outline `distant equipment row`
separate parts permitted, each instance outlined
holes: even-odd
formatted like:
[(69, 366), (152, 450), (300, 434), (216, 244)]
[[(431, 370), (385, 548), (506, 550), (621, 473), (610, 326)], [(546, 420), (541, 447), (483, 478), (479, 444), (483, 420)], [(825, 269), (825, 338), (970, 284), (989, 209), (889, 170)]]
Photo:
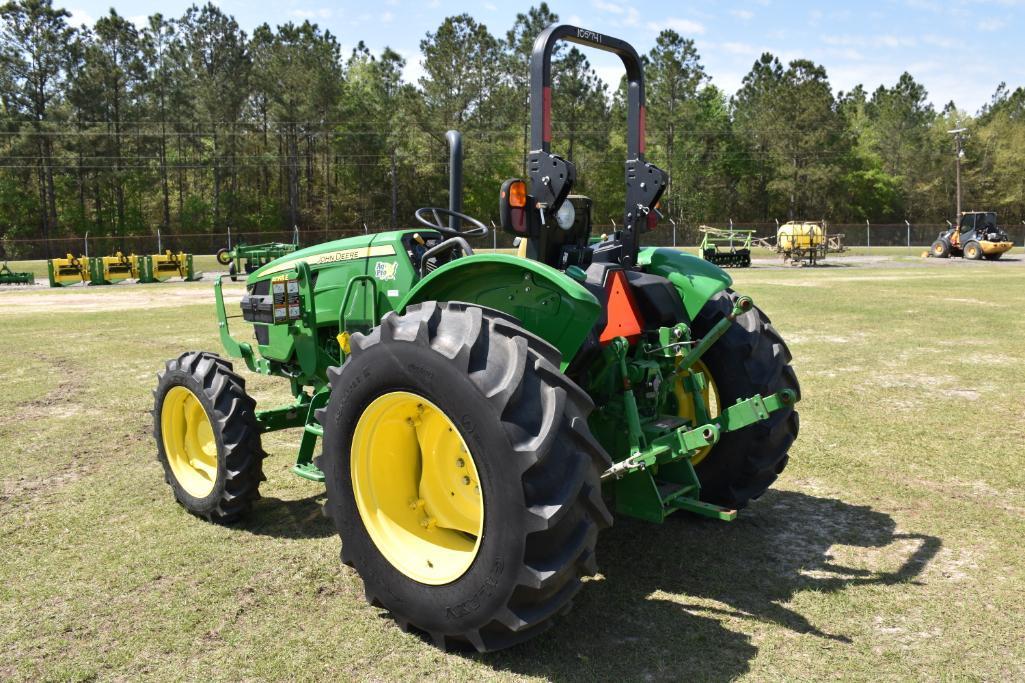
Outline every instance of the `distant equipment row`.
[(124, 254), (118, 252), (111, 256), (92, 257), (84, 256), (76, 257), (69, 253), (63, 258), (47, 260), (50, 287), (63, 287), (81, 283), (96, 285), (108, 285), (131, 279), (141, 283), (163, 282), (177, 276), (186, 281), (199, 280), (193, 265), (193, 254), (167, 250), (162, 254), (144, 255)]

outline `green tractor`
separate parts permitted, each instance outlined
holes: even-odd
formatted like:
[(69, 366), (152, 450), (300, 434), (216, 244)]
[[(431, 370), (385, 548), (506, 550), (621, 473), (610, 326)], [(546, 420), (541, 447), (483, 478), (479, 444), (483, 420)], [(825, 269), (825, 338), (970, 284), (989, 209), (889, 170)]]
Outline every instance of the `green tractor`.
[[(750, 298), (732, 292), (730, 276), (712, 264), (674, 250), (640, 247), (639, 235), (654, 224), (668, 175), (644, 159), (644, 85), (641, 60), (630, 44), (565, 24), (546, 29), (535, 42), (531, 65), (532, 144), (527, 178), (505, 181), (498, 200), (503, 229), (526, 240), (526, 256), (475, 253), (468, 240), (488, 234), (487, 226), (455, 207), (418, 209), (419, 228), (378, 233), (312, 246), (267, 264), (249, 275), (240, 308), (255, 337), (242, 341), (231, 329), (219, 279), (214, 283), (221, 340), (229, 356), (241, 359), (250, 371), (288, 379), (294, 402), (259, 410), (231, 362), (211, 352), (189, 352), (167, 362), (155, 390), (154, 432), (159, 460), (176, 499), (189, 511), (214, 523), (234, 522), (249, 511), (263, 480), (261, 434), (290, 427), (301, 430), (295, 474), (326, 485), (326, 511), (341, 536), (341, 560), (360, 574), (369, 603), (388, 610), (399, 625), (446, 647), (492, 651), (520, 643), (548, 629), (582, 589), (581, 578), (595, 573), (597, 536), (618, 514), (658, 523), (677, 510), (727, 521), (770, 486), (784, 468), (798, 431), (799, 389), (787, 345)], [(591, 240), (590, 199), (571, 193), (577, 174), (572, 163), (551, 152), (551, 52), (559, 39), (614, 52), (626, 66), (628, 85), (626, 196), (623, 228), (602, 241)]]

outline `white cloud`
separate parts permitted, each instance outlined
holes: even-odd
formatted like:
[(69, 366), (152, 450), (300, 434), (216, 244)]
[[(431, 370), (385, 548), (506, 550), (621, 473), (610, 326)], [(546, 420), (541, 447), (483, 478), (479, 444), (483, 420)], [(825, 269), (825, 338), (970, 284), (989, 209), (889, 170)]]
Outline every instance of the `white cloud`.
[(731, 10), (730, 13), (734, 17), (743, 21), (750, 21), (754, 16), (753, 11), (740, 9), (741, 10)]
[(486, 10), (494, 12), (498, 9), (496, 5), (490, 2), (486, 2), (483, 6)]
[(623, 14), (625, 11), (622, 6), (616, 3), (603, 0), (593, 0), (593, 6), (600, 11), (615, 14)]
[(657, 33), (665, 29), (671, 29), (684, 35), (693, 34), (700, 35), (705, 33), (705, 26), (698, 22), (687, 19), (673, 17), (669, 17), (659, 22), (648, 22), (647, 27), (650, 30)]
[(425, 74), (422, 62), (422, 56), (418, 49), (406, 49), (392, 48), (405, 60), (405, 64), (402, 75), (404, 82), (419, 86), (418, 80)]
[(394, 13), (390, 11), (386, 11), (380, 15), (380, 23), (386, 23), (384, 24), (391, 23), (394, 19)]
[(934, 34), (926, 34), (921, 37), (921, 42), (924, 44), (946, 49), (957, 47), (958, 43), (950, 37)]
[(69, 24), (75, 27), (82, 25), (93, 26), (95, 22), (94, 18), (86, 11), (80, 8), (73, 8), (68, 10), (70, 14)]
[(299, 19), (326, 19), (332, 17), (332, 11), (328, 8), (321, 8), (311, 10), (301, 9), (291, 10), (290, 15)]
[(747, 57), (756, 57), (760, 55), (762, 51), (753, 45), (739, 42), (723, 42), (716, 45), (723, 51), (729, 54)]
[(600, 79), (607, 85), (610, 92), (614, 92), (619, 85), (624, 73), (623, 67), (621, 66), (596, 66), (595, 71)]
[(910, 36), (886, 34), (868, 36), (856, 35), (824, 35), (820, 38), (824, 44), (835, 46), (858, 47), (893, 48), (912, 47), (918, 44), (917, 39)]
[(991, 19), (982, 20), (977, 25), (978, 29), (984, 31), (996, 31), (1006, 26), (1007, 22), (1000, 19), (991, 18)]

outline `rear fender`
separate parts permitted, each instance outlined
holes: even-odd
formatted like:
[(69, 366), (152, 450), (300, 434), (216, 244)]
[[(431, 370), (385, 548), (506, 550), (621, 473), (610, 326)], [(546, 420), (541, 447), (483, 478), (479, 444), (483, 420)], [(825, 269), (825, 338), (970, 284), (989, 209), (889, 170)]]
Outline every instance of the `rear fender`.
[(687, 314), (693, 320), (709, 300), (716, 294), (729, 288), (732, 284), (732, 278), (722, 269), (698, 257), (667, 248), (644, 248), (639, 255), (638, 264), (644, 272), (667, 278), (678, 291)]
[(395, 309), (401, 313), (411, 304), (432, 301), (454, 301), (477, 304), (504, 312), (517, 318), (524, 328), (552, 344), (562, 353), (563, 369), (573, 358), (600, 315), (601, 307), (597, 299), (578, 282), (562, 272), (535, 261), (504, 254), (480, 254), (460, 258), (437, 269), (418, 282)]

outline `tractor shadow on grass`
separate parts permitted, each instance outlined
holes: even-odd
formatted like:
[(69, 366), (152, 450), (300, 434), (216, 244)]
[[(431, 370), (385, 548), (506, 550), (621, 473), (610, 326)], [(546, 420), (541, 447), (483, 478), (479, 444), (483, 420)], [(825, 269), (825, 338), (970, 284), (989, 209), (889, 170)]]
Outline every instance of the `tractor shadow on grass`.
[[(939, 538), (898, 532), (891, 516), (868, 507), (791, 491), (769, 491), (730, 525), (681, 515), (660, 526), (622, 519), (602, 536), (597, 555), (605, 579), (588, 582), (577, 598), (572, 612), (543, 636), (511, 650), (477, 657), (495, 669), (542, 676), (558, 681), (664, 679), (729, 680), (747, 672), (758, 649), (744, 630), (764, 630), (758, 622), (842, 647), (852, 639), (824, 623), (815, 623), (786, 605), (798, 593), (832, 594), (860, 585), (911, 585), (942, 546)], [(846, 561), (834, 559), (834, 551)]]
[(239, 528), (256, 535), (293, 539), (325, 538), (337, 534), (332, 522), (323, 515), (322, 508), (326, 498), (326, 493), (321, 491), (305, 498), (288, 500), (267, 496), (263, 496), (253, 504), (253, 510), (240, 523)]

